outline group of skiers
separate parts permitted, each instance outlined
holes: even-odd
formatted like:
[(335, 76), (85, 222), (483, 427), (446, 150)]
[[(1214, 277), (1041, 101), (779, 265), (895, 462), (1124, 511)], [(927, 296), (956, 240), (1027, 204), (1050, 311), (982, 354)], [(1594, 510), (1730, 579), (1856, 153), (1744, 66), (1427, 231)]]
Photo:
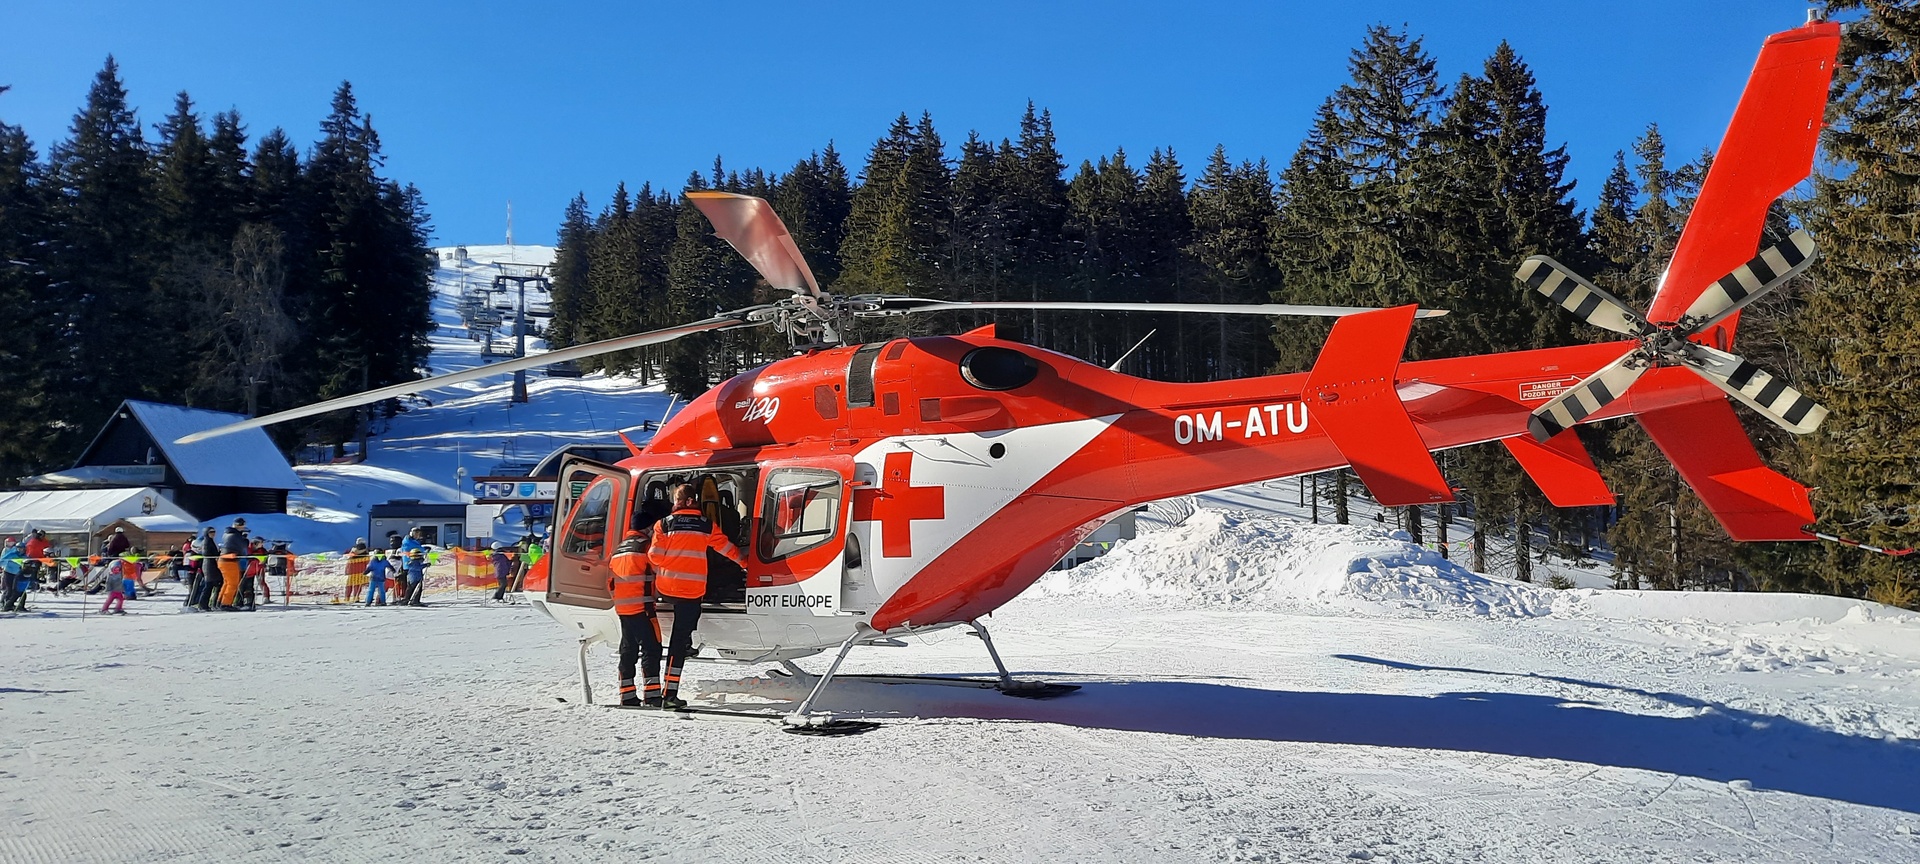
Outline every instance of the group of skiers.
[[(370, 549), (366, 538), (357, 538), (354, 546), (345, 552), (346, 581), (337, 602), (360, 603), (367, 606), (405, 605), (421, 607), (426, 569), (430, 562), (423, 530), (416, 527), (403, 536), (395, 533), (388, 537), (389, 548), (383, 551)], [(542, 553), (536, 538), (528, 537), (513, 546), (499, 542), (492, 543), (488, 563), (496, 582), (496, 591), (491, 599), (495, 602), (508, 602), (506, 596), (524, 575), (527, 563), (538, 559)]]
[(360, 602), (363, 591), (365, 606), (389, 606), (389, 579), (393, 584), (392, 606), (425, 606), (421, 599), (424, 588), (425, 572), (429, 563), (422, 530), (416, 526), (403, 537), (396, 534), (389, 537), (390, 548), (383, 552), (370, 550), (365, 538), (357, 538), (353, 547), (345, 552), (346, 572), (345, 599), (349, 602)]
[[(28, 595), (36, 589), (62, 593), (73, 590), (107, 595), (102, 611), (124, 614), (124, 603), (146, 589), (148, 578), (171, 571), (185, 587), (184, 608), (195, 611), (256, 611), (260, 602), (272, 602), (272, 587), (294, 575), (298, 561), (286, 542), (249, 537), (245, 517), (236, 517), (219, 538), (212, 526), (175, 548), (153, 554), (133, 546), (122, 528), (114, 530), (95, 555), (75, 558), (57, 554), (43, 530), (30, 530), (22, 537), (7, 537), (0, 547), (0, 612), (25, 612)], [(363, 537), (346, 554), (346, 599), (370, 606), (402, 605), (421, 606), (430, 547), (417, 527), (404, 536), (392, 534), (388, 551), (371, 551)], [(488, 563), (498, 585), (492, 599), (501, 603), (524, 575), (527, 564), (544, 554), (535, 537), (514, 545), (493, 543)]]
[(197, 611), (256, 611), (260, 602), (271, 602), (271, 581), (291, 577), (296, 567), (295, 556), (283, 541), (269, 547), (263, 539), (249, 537), (245, 518), (237, 517), (217, 541), (214, 528), (208, 526), (199, 537), (185, 541), (179, 551), (183, 565), (182, 580), (188, 587), (183, 606)]
[[(213, 540), (211, 527), (202, 542), (188, 541), (177, 553), (171, 549), (155, 554), (134, 545), (123, 528), (116, 528), (92, 555), (65, 556), (53, 548), (44, 530), (29, 530), (24, 539), (8, 537), (0, 549), (0, 571), (4, 571), (5, 595), (0, 600), (0, 611), (25, 612), (28, 594), (37, 589), (62, 594), (75, 590), (107, 596), (100, 612), (125, 614), (125, 600), (134, 599), (148, 586), (149, 575), (173, 570), (189, 583), (188, 604), (205, 610), (214, 586), (227, 581), (221, 563), (229, 558)], [(267, 573), (285, 574), (291, 571), (292, 556), (283, 543), (270, 550), (262, 541), (244, 541), (244, 520), (235, 520), (240, 542), (228, 544), (243, 549), (228, 561), (238, 573), (231, 603), (222, 597), (223, 608), (255, 607), (252, 582), (258, 582), (264, 592)]]

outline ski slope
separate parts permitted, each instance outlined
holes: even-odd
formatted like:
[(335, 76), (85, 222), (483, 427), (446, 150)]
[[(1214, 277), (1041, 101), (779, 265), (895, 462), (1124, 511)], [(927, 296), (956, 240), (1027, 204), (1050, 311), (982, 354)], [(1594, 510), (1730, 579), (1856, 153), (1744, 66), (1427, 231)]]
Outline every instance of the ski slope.
[[(698, 721), (581, 705), (571, 638), (525, 605), (492, 605), (476, 593), (430, 595), (428, 609), (299, 604), (248, 615), (180, 614), (177, 592), (128, 603), (130, 615), (101, 618), (88, 598), (33, 596), (34, 614), (0, 620), (8, 661), (0, 703), (0, 861), (865, 861), (1920, 862), (1920, 616), (1863, 602), (1815, 596), (1551, 589), (1468, 571), (1359, 514), (1351, 527), (1297, 519), (1291, 482), (1197, 495), (1100, 560), (1050, 575), (990, 619), (997, 647), (1018, 676), (1082, 685), (1059, 700), (1027, 701), (976, 689), (841, 681), (820, 707), (884, 725), (855, 739), (798, 738), (761, 723)], [(534, 402), (509, 407), (504, 381), (439, 391), (387, 426), (364, 464), (302, 467), (312, 519), (275, 517), (324, 548), (351, 539), (365, 506), (397, 495), (449, 501), (457, 467), (478, 468), (660, 416), (667, 399), (630, 381), (533, 378)], [(845, 672), (984, 675), (992, 669), (978, 641), (952, 629), (851, 654)], [(691, 665), (689, 695), (704, 706), (783, 708), (802, 697), (802, 683), (764, 666)], [(480, 361), (475, 343), (442, 320), (433, 368)], [(601, 646), (589, 653), (599, 701), (612, 699), (613, 657)], [(458, 270), (441, 270), (442, 287), (457, 293)]]

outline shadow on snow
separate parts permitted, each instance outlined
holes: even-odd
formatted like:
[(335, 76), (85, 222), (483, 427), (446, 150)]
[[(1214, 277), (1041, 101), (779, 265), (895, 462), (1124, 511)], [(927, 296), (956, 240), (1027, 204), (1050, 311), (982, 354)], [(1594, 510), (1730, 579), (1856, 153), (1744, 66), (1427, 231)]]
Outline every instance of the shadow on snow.
[(1425, 666), (1353, 655), (1337, 655), (1340, 659), (1417, 672), (1436, 671), (1538, 679), (1638, 696), (1684, 712), (1676, 717), (1630, 713), (1569, 697), (1492, 691), (1467, 691), (1425, 695), (1268, 690), (1215, 682), (1186, 680), (1080, 681), (1082, 690), (1056, 700), (1034, 701), (1004, 697), (993, 691), (849, 681), (836, 682), (828, 707), (865, 714), (1048, 722), (1079, 727), (1206, 737), (1456, 751), (1559, 760), (1688, 776), (1717, 782), (1748, 781), (1753, 787), (1920, 814), (1920, 743), (1849, 735), (1782, 717), (1751, 712), (1680, 694), (1654, 692), (1578, 679), (1485, 670)]

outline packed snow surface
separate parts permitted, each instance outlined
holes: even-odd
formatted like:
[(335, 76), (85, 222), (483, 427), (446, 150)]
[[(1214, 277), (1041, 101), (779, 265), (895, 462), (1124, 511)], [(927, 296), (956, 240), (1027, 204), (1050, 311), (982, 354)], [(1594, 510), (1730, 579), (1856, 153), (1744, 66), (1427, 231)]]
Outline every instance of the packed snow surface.
[[(490, 604), (482, 592), (435, 590), (423, 609), (335, 605), (307, 597), (253, 614), (181, 613), (177, 587), (130, 603), (127, 616), (94, 615), (99, 598), (31, 596), (31, 614), (0, 619), (7, 660), (0, 700), (0, 861), (869, 861), (1920, 862), (1920, 617), (1877, 605), (1825, 597), (1551, 589), (1471, 572), (1379, 525), (1313, 525), (1287, 506), (1292, 485), (1254, 485), (1171, 503), (1104, 559), (1048, 577), (986, 622), (1016, 676), (1081, 685), (1061, 699), (1031, 702), (980, 689), (840, 680), (819, 707), (883, 725), (857, 738), (798, 738), (767, 722), (697, 721), (582, 704), (571, 637), (524, 604)], [(308, 518), (277, 516), (263, 528), (328, 549), (353, 539), (367, 506), (396, 496), (448, 501), (457, 474), (658, 417), (667, 398), (628, 381), (536, 379), (533, 404), (506, 406), (504, 383), (432, 393), (386, 429), (365, 464), (301, 467)], [(979, 642), (957, 628), (851, 653), (844, 672), (985, 676), (993, 670)], [(764, 666), (692, 665), (688, 692), (698, 705), (790, 709), (807, 684)], [(443, 322), (433, 363), (450, 369), (474, 343)], [(602, 645), (589, 653), (599, 703), (613, 698), (613, 657)], [(524, 252), (468, 247), (473, 260)], [(1581, 586), (1606, 580), (1570, 564)], [(440, 276), (456, 292), (460, 267)]]

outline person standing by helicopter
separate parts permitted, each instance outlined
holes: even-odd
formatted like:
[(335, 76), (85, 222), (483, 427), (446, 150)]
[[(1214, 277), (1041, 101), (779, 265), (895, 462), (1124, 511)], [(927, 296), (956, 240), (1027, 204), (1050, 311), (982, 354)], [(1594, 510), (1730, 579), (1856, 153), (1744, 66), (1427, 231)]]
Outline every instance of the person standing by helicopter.
[(686, 707), (686, 701), (677, 698), (683, 665), (692, 649), (692, 634), (696, 628), (707, 587), (708, 573), (707, 553), (710, 548), (742, 567), (746, 565), (745, 554), (698, 508), (698, 494), (691, 484), (682, 484), (674, 488), (672, 513), (655, 523), (647, 557), (655, 574), (655, 586), (660, 595), (672, 604), (674, 618), (669, 645), (662, 706), (670, 709)]
[[(609, 586), (615, 611), (619, 618), (621, 635), (617, 654), (621, 705), (661, 707), (663, 703), (660, 669), (661, 637), (648, 557), (650, 543), (646, 533), (631, 529), (611, 557)], [(644, 678), (644, 699), (635, 690), (636, 659)]]

